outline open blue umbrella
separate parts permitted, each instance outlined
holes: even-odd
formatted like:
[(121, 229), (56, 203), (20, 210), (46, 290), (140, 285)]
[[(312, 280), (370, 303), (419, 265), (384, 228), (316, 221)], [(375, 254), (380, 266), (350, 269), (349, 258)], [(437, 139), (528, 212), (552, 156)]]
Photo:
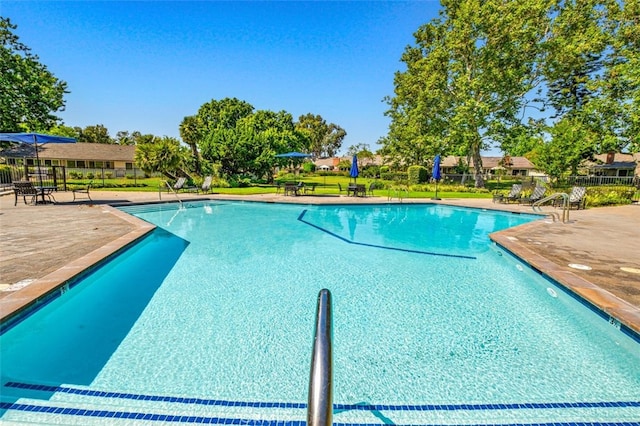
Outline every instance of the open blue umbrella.
[(441, 173), (440, 168), (441, 158), (439, 154), (435, 156), (434, 161), (432, 172), (432, 177), (436, 182), (436, 189), (435, 196), (431, 199), (436, 200), (440, 200), (440, 198), (438, 198), (438, 182), (441, 178)]
[(40, 179), (40, 186), (42, 186), (42, 175), (40, 172), (40, 163), (38, 151), (38, 144), (42, 145), (48, 143), (75, 143), (77, 139), (53, 135), (49, 135), (36, 133), (0, 133), (0, 142), (8, 142), (29, 144), (33, 144), (36, 156), (36, 165), (38, 169), (38, 175)]
[(290, 160), (290, 165), (292, 170), (294, 168), (294, 164), (299, 160), (310, 157), (312, 155), (294, 151), (292, 152), (291, 152), (280, 154), (275, 155), (275, 157), (280, 158), (286, 158)]
[(354, 178), (354, 184), (357, 180), (357, 178), (359, 174), (358, 169), (358, 162), (357, 155), (353, 154), (352, 162), (350, 172), (350, 177)]
[(312, 155), (299, 152), (291, 152), (280, 154), (275, 155), (275, 157), (284, 158), (303, 158), (312, 157), (310, 156)]

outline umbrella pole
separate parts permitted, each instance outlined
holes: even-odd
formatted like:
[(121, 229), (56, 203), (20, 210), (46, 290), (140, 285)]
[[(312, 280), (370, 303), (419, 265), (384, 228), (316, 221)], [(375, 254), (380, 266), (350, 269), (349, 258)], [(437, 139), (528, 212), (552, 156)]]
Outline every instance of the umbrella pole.
[(431, 199), (434, 200), (441, 200), (438, 196), (438, 181), (440, 181), (436, 179), (436, 187), (435, 196)]

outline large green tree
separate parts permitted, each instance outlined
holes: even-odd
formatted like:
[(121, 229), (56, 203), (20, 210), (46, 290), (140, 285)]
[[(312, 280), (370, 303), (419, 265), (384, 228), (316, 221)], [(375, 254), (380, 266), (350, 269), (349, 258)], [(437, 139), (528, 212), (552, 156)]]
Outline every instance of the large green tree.
[(181, 145), (179, 140), (175, 138), (165, 136), (160, 138), (155, 137), (151, 137), (151, 140), (137, 143), (135, 153), (135, 164), (146, 173), (161, 173), (168, 178), (173, 180), (179, 176), (188, 174), (186, 170), (187, 160), (187, 153), (186, 148)]
[(87, 126), (83, 129), (79, 127), (74, 128), (78, 134), (78, 142), (83, 143), (92, 143), (113, 144), (114, 140), (110, 137), (108, 129), (102, 124), (98, 124), (96, 125), (91, 125)]
[(200, 156), (203, 162), (221, 165), (219, 169), (226, 176), (243, 175), (252, 175), (258, 177), (271, 176), (270, 170), (279, 162), (274, 155), (287, 151), (304, 150), (309, 143), (307, 134), (295, 128), (291, 114), (284, 111), (276, 112), (264, 110), (254, 111), (252, 104), (233, 98), (227, 98), (220, 100), (213, 100), (201, 106), (196, 115), (185, 117), (180, 126), (181, 137), (191, 148), (192, 156)]
[(295, 125), (297, 130), (303, 132), (307, 135), (308, 143), (306, 151), (316, 157), (333, 157), (340, 148), (344, 139), (347, 134), (343, 128), (333, 123), (328, 123), (319, 115), (308, 113), (299, 117), (298, 121)]
[(436, 154), (465, 153), (474, 159), (475, 168), (475, 185), (484, 186), (480, 151), (492, 142), (499, 141), (513, 127), (518, 125), (528, 100), (526, 96), (539, 82), (538, 61), (542, 49), (540, 41), (545, 38), (549, 24), (548, 14), (553, 0), (526, 0), (515, 2), (496, 0), (442, 0), (440, 17), (419, 28), (414, 35), (417, 44), (407, 47), (402, 58), (407, 70), (397, 72), (394, 80), (395, 96), (387, 99), (390, 107), (387, 114), (392, 120), (388, 136), (382, 140), (384, 154), (406, 164), (423, 164)]
[(5, 132), (36, 131), (45, 131), (56, 125), (60, 120), (55, 113), (64, 109), (65, 103), (63, 96), (67, 91), (67, 83), (55, 77), (39, 60), (38, 56), (31, 53), (31, 49), (19, 41), (19, 37), (12, 32), (18, 27), (11, 23), (8, 18), (0, 17), (0, 131)]

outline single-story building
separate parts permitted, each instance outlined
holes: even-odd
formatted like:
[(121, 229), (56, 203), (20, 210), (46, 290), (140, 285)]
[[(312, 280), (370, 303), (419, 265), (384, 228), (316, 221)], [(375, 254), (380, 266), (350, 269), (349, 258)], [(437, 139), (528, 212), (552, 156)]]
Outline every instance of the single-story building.
[[(126, 145), (87, 143), (59, 144), (51, 143), (38, 146), (38, 155), (41, 166), (64, 166), (68, 169), (99, 169), (113, 172), (115, 177), (123, 177), (127, 174), (133, 173), (134, 167), (135, 146)], [(6, 164), (13, 165), (24, 165), (33, 166), (36, 162), (35, 150), (33, 145), (15, 145), (0, 152), (0, 157), (5, 159)]]
[[(529, 176), (535, 174), (535, 166), (526, 157), (508, 157), (505, 161), (505, 157), (496, 157), (482, 156), (482, 166), (484, 175), (489, 176), (500, 174), (502, 172), (507, 175), (512, 176)], [(457, 156), (448, 156), (442, 159), (441, 166), (441, 170), (443, 174), (458, 174), (457, 168), (460, 163), (466, 163), (466, 158)], [(470, 172), (474, 170), (474, 163), (472, 158), (469, 165)]]
[(627, 153), (608, 153), (595, 156), (595, 161), (588, 164), (587, 165), (590, 174), (597, 176), (624, 177), (640, 176), (640, 153), (631, 154)]

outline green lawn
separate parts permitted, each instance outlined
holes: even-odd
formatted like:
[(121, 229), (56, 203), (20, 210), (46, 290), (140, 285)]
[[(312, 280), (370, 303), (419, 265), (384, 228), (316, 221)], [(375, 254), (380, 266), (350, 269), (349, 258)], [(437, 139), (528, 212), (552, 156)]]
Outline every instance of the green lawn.
[[(155, 192), (161, 188), (163, 192), (167, 190), (163, 178), (150, 178), (132, 179), (120, 178), (118, 179), (93, 179), (93, 190)], [(316, 185), (315, 193), (321, 195), (339, 195), (338, 182), (345, 189), (351, 181), (350, 177), (342, 176), (302, 176), (291, 179), (291, 181), (301, 181), (308, 184), (312, 183)], [(276, 185), (261, 184), (248, 187), (234, 188), (212, 188), (212, 192), (223, 194), (248, 195), (275, 193)], [(450, 187), (441, 183), (438, 187), (438, 197), (443, 198), (490, 198), (492, 193), (463, 192), (459, 191), (460, 186)], [(435, 196), (435, 188), (432, 184), (433, 189), (429, 191), (410, 191), (404, 193), (404, 198), (431, 198)], [(90, 179), (68, 179), (67, 184), (69, 190), (89, 184)], [(390, 189), (375, 189), (374, 196), (387, 197), (390, 193)], [(368, 187), (375, 179), (360, 178), (356, 181)], [(387, 182), (387, 186), (393, 185)], [(288, 180), (283, 178), (283, 182)]]

